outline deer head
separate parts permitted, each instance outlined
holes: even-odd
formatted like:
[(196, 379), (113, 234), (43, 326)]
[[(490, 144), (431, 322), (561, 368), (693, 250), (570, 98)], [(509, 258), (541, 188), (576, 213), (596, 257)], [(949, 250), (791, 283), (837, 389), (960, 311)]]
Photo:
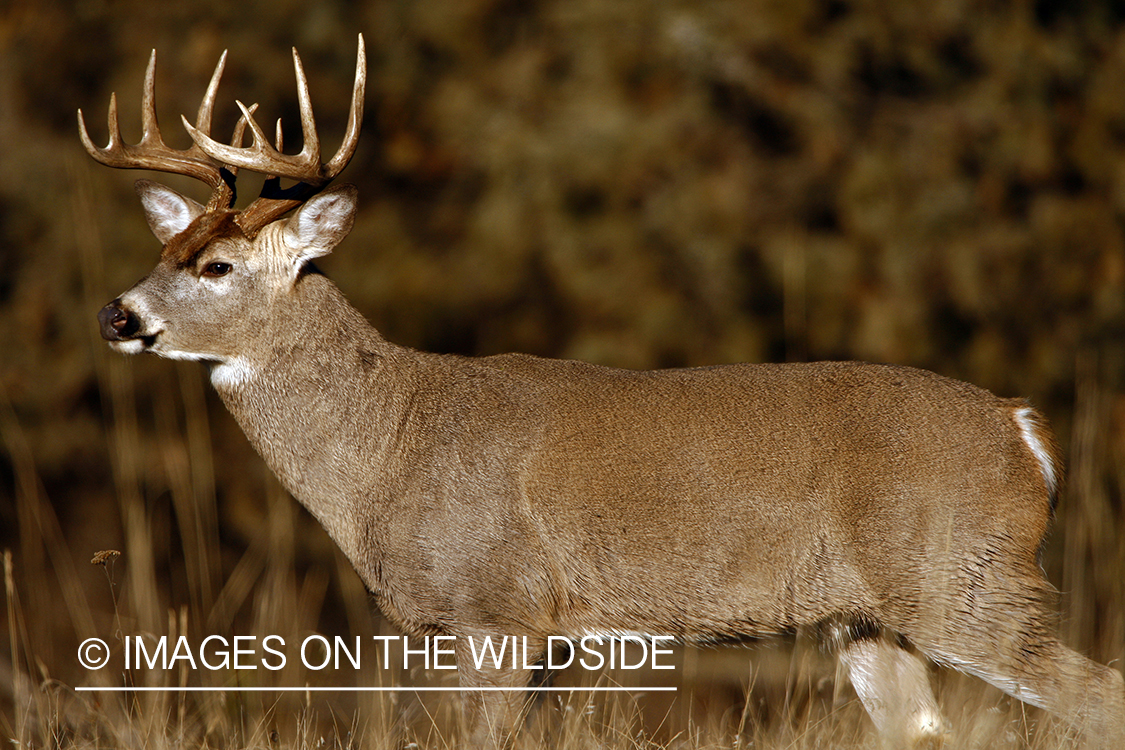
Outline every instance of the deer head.
[[(182, 118), (193, 145), (184, 150), (172, 149), (163, 142), (155, 113), (155, 50), (147, 66), (142, 103), (143, 136), (135, 146), (123, 142), (118, 123), (115, 95), (111, 96), (108, 118), (109, 144), (100, 149), (91, 142), (80, 109), (78, 115), (81, 140), (91, 156), (107, 166), (182, 174), (204, 181), (213, 191), (205, 206), (158, 183), (140, 179), (136, 185), (150, 228), (164, 247), (158, 264), (150, 274), (99, 312), (101, 335), (118, 351), (129, 353), (149, 351), (169, 358), (192, 359), (228, 364), (240, 358), (254, 328), (260, 328), (274, 298), (289, 293), (310, 260), (329, 252), (351, 229), (356, 199), (355, 186), (346, 185), (322, 192), (350, 161), (358, 142), (366, 75), (364, 41), (360, 34), (352, 99), (344, 141), (330, 161), (323, 163), (307, 83), (298, 53), (293, 51), (304, 147), (298, 154), (284, 155), (281, 122), (277, 122), (275, 147), (252, 117), (257, 107), (236, 102), (242, 113), (229, 146), (210, 138), (213, 105), (227, 56), (221, 55), (200, 107), (195, 125)], [(242, 210), (234, 210), (236, 176), (240, 168), (267, 175), (260, 196)], [(240, 145), (247, 126), (254, 137), (250, 147)], [(280, 178), (297, 181), (289, 188), (281, 188)], [(296, 208), (296, 213), (287, 219), (281, 217)]]

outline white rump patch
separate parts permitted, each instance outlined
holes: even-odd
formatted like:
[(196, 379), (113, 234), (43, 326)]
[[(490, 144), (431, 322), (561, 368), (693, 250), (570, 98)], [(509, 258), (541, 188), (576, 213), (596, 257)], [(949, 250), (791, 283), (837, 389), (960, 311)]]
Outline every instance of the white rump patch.
[(1039, 435), (1037, 422), (1033, 410), (1029, 407), (1018, 408), (1014, 413), (1015, 420), (1020, 429), (1021, 436), (1038, 462), (1049, 492), (1053, 495), (1056, 491), (1058, 478), (1056, 468), (1052, 461), (1051, 454), (1042, 441)]

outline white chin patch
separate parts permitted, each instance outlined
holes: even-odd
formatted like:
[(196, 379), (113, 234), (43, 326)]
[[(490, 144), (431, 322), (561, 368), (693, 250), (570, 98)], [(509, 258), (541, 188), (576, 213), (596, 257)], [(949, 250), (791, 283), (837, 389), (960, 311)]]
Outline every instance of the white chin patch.
[(118, 352), (127, 354), (152, 353), (164, 358), (179, 360), (200, 361), (217, 361), (215, 356), (194, 352), (177, 350), (166, 347), (161, 337), (157, 335), (119, 341), (109, 342), (110, 347)]
[(116, 352), (127, 354), (139, 354), (146, 350), (146, 343), (141, 339), (131, 339), (120, 341), (113, 341), (109, 342), (109, 346)]

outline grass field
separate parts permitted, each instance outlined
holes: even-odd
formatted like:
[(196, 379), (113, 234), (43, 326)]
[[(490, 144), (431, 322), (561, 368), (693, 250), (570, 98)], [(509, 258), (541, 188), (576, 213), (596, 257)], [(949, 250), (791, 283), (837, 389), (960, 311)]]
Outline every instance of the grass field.
[[(295, 657), (294, 646), (313, 633), (362, 639), (395, 634), (380, 619), (347, 562), (336, 552), (334, 567), (299, 559), (299, 536), (320, 532), (255, 459), (248, 458), (246, 490), (264, 498), (260, 530), (245, 549), (233, 555), (223, 549), (216, 479), (210, 467), (221, 458), (212, 444), (202, 370), (158, 361), (178, 402), (156, 411), (135, 396), (130, 376), (138, 361), (106, 357), (98, 382), (112, 418), (107, 422), (124, 545), (88, 563), (62, 531), (10, 406), (4, 411), (4, 436), (16, 470), (21, 555), (3, 553), (8, 641), (0, 731), (25, 747), (179, 748), (334, 747), (459, 747), (459, 713), (456, 693), (415, 693), (410, 687), (456, 686), (455, 675), (446, 671), (367, 660), (364, 669), (307, 670)], [(630, 693), (553, 692), (539, 695), (519, 746), (573, 748), (861, 748), (878, 746), (872, 727), (853, 691), (809, 633), (736, 647), (676, 650), (671, 672), (572, 669), (557, 676), (552, 686), (628, 686)], [(1121, 659), (1123, 598), (1120, 580), (1112, 571), (1125, 569), (1104, 482), (1118, 475), (1105, 463), (1098, 436), (1104, 429), (1103, 393), (1088, 385), (1080, 389), (1072, 442), (1075, 452), (1065, 504), (1047, 556), (1051, 577), (1065, 589), (1064, 640), (1102, 661)], [(939, 698), (955, 730), (948, 748), (1061, 748), (1075, 746), (1065, 727), (968, 677), (934, 670)], [(195, 647), (212, 634), (223, 635), (228, 652), (235, 635), (252, 637), (251, 670), (189, 668), (183, 659), (168, 670), (123, 664), (122, 639), (185, 638)], [(107, 668), (85, 671), (76, 660), (77, 644), (91, 635), (105, 639), (115, 653)], [(402, 692), (239, 692), (233, 687), (404, 687)], [(261, 667), (261, 641), (271, 634), (284, 639), (289, 660), (277, 672)], [(76, 692), (75, 687), (218, 688), (218, 692)], [(155, 465), (169, 482), (158, 507), (143, 501), (140, 489), (151, 482)], [(141, 438), (146, 421), (158, 436), (154, 442)], [(653, 686), (676, 686), (675, 694), (644, 690)], [(98, 540), (97, 518), (83, 543)]]
[[(215, 129), (233, 126), (235, 97), (260, 103), (263, 119), (296, 120), (289, 46), (300, 47), (327, 151), (343, 131), (358, 31), (369, 45), (368, 108), (358, 153), (341, 180), (357, 183), (362, 199), (354, 232), (321, 266), (390, 341), (459, 355), (520, 351), (640, 368), (754, 361), (857, 359), (918, 366), (1033, 402), (1050, 420), (1066, 456), (1068, 477), (1043, 565), (1061, 594), (1059, 631), (1065, 644), (1120, 670), (1125, 659), (1125, 134), (1125, 13), (1113, 2), (893, 3), (864, 0), (477, 0), (163, 3), (14, 0), (0, 8), (0, 314), (0, 543), (5, 579), (0, 631), (0, 735), (25, 748), (459, 747), (454, 693), (76, 692), (77, 687), (452, 686), (447, 670), (306, 670), (292, 657), (282, 670), (126, 669), (120, 649), (126, 637), (282, 637), (291, 648), (312, 634), (351, 639), (393, 635), (328, 537), (273, 479), (220, 405), (199, 366), (112, 354), (97, 335), (96, 310), (150, 269), (157, 251), (130, 186), (137, 175), (96, 166), (78, 144), (74, 109), (82, 107), (95, 140), (105, 142), (105, 102), (117, 91), (125, 140), (138, 139), (140, 83), (150, 48), (159, 47), (158, 109), (171, 146), (187, 146), (177, 116), (194, 111), (219, 53), (231, 49)], [(521, 744), (565, 748), (875, 748), (878, 743), (853, 691), (807, 632), (740, 647), (678, 650), (673, 672), (564, 672), (555, 685), (637, 686), (634, 693), (549, 693), (539, 698)], [(935, 669), (933, 676), (957, 748), (1067, 748), (1076, 741), (1052, 720), (967, 677)], [(95, 636), (113, 648), (111, 664), (95, 672), (78, 664), (78, 645)], [(674, 695), (642, 689), (676, 684)]]

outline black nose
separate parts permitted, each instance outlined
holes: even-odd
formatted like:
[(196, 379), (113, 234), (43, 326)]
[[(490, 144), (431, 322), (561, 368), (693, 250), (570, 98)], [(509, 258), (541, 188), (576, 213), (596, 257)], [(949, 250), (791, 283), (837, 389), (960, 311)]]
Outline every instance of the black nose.
[(136, 315), (122, 306), (120, 299), (115, 299), (99, 311), (98, 318), (102, 337), (108, 341), (117, 341), (129, 339), (140, 329), (140, 322)]

